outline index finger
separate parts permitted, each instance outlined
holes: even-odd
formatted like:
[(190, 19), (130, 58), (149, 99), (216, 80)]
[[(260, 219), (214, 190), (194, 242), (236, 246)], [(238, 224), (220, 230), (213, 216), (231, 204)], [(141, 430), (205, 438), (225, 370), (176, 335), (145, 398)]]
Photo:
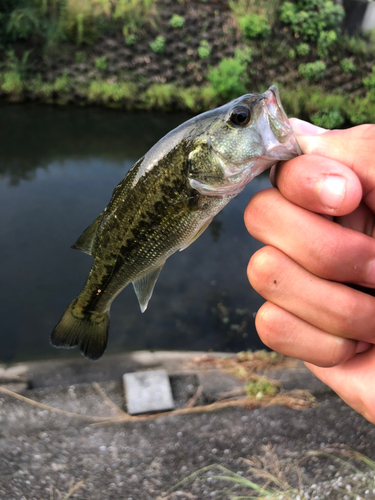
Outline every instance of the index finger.
[(368, 205), (371, 210), (375, 211), (375, 125), (368, 124), (358, 126), (343, 130), (325, 130), (298, 119), (292, 118), (290, 122), (292, 126), (302, 150), (306, 154), (313, 154), (336, 160), (345, 165), (356, 174), (361, 183), (363, 191), (363, 200)]

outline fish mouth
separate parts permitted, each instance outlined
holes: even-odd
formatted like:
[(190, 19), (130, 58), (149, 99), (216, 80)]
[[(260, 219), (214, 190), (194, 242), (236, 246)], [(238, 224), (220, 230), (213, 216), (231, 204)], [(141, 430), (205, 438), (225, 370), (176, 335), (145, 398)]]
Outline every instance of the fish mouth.
[(288, 160), (303, 153), (298, 143), (288, 118), (282, 106), (278, 89), (274, 84), (263, 94), (262, 106), (264, 111), (258, 116), (257, 122), (258, 129), (262, 137), (263, 144), (267, 145), (264, 158), (276, 159), (274, 162)]

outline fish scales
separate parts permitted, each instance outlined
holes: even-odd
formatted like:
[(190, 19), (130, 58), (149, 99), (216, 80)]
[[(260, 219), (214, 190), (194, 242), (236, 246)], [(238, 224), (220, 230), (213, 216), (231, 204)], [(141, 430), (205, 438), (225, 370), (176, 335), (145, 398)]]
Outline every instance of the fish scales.
[(279, 99), (277, 88), (272, 86), (265, 94), (248, 94), (224, 106), (195, 117), (168, 134), (134, 165), (115, 189), (106, 209), (83, 234), (73, 247), (92, 255), (94, 260), (82, 292), (70, 305), (53, 331), (50, 342), (55, 346), (69, 348), (79, 345), (83, 354), (91, 359), (98, 359), (106, 349), (109, 323), (109, 309), (114, 299), (128, 284), (133, 283), (142, 311), (146, 309), (158, 276), (167, 258), (178, 250), (184, 249), (200, 235), (219, 211), (256, 175), (277, 162), (301, 153)]

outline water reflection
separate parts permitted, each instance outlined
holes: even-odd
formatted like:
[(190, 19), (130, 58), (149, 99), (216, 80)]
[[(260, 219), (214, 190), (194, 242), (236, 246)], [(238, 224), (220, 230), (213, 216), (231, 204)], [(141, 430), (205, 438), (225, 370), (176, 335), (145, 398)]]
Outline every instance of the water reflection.
[[(160, 137), (186, 119), (186, 115), (154, 115), (147, 113), (123, 113), (97, 109), (60, 109), (45, 107), (12, 105), (0, 107), (0, 230), (1, 234), (0, 255), (0, 299), (2, 320), (0, 356), (2, 360), (78, 356), (75, 351), (62, 351), (50, 347), (48, 340), (50, 332), (67, 306), (82, 287), (90, 267), (91, 257), (69, 249), (71, 245), (107, 204), (113, 189), (133, 163), (149, 149)], [(172, 256), (167, 262), (157, 283), (153, 297), (145, 314), (141, 315), (132, 287), (128, 287), (116, 300), (112, 308), (109, 351), (141, 349), (191, 349), (238, 350), (260, 345), (254, 330), (254, 313), (262, 302), (248, 284), (245, 272), (248, 258), (260, 245), (247, 234), (243, 224), (243, 212), (250, 195), (269, 185), (266, 175), (255, 180), (221, 212), (205, 233), (189, 248)]]

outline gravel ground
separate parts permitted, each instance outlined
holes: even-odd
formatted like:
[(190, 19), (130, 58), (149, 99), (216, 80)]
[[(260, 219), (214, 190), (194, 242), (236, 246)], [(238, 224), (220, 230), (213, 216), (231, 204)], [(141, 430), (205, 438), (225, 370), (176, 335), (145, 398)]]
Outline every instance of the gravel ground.
[[(302, 411), (283, 406), (260, 407), (253, 409), (232, 407), (210, 412), (163, 416), (153, 420), (94, 426), (90, 421), (48, 411), (3, 394), (0, 398), (0, 500), (56, 500), (64, 497), (75, 484), (78, 488), (68, 498), (98, 500), (114, 499), (135, 500), (155, 500), (177, 483), (199, 469), (215, 463), (234, 472), (263, 484), (263, 480), (255, 477), (245, 460), (258, 455), (264, 467), (274, 473), (281, 469), (289, 483), (298, 488), (298, 481), (302, 481), (304, 496), (291, 493), (281, 498), (336, 499), (356, 498), (352, 491), (369, 499), (375, 499), (375, 471), (368, 468), (364, 474), (324, 455), (308, 453), (336, 447), (343, 449), (349, 447), (375, 460), (375, 427), (349, 408), (325, 386), (316, 380), (302, 365), (297, 365), (266, 374), (280, 380), (285, 388), (305, 388), (315, 394), (317, 404)], [(0, 381), (4, 387), (16, 389), (33, 400), (68, 411), (89, 415), (113, 417), (117, 413), (91, 383), (96, 380), (109, 398), (124, 408), (121, 373), (152, 367), (165, 367), (172, 376), (172, 387), (177, 407), (183, 406), (196, 389), (200, 374), (183, 364), (197, 354), (186, 353), (164, 354), (137, 353), (132, 356), (108, 356), (100, 367), (82, 361), (31, 363), (0, 370)], [(175, 500), (231, 498), (231, 484), (214, 478), (220, 471), (214, 470), (201, 472), (197, 480), (185, 483), (167, 498)], [(219, 373), (217, 377), (203, 378), (203, 391), (216, 392), (211, 381), (216, 378), (218, 392), (235, 387), (236, 383), (232, 376)], [(240, 492), (249, 494), (249, 489), (243, 488)], [(360, 464), (359, 469), (367, 469)]]

